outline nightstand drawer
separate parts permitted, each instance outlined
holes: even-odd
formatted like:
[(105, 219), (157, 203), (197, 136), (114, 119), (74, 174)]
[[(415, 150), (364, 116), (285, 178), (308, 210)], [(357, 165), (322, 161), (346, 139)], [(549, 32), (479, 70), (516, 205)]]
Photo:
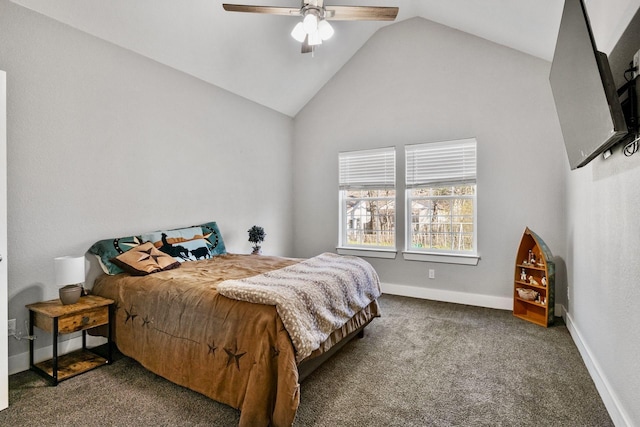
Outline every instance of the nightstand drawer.
[[(98, 326), (107, 324), (109, 320), (108, 313), (108, 306), (106, 306), (83, 310), (82, 312), (68, 314), (58, 317), (58, 334), (64, 334), (92, 328)], [(53, 332), (53, 318), (41, 313), (35, 313), (34, 326), (39, 328), (48, 332)]]
[(109, 315), (108, 306), (103, 307), (97, 307), (91, 310), (87, 310), (77, 314), (72, 314), (58, 318), (58, 327), (59, 333), (64, 334), (92, 328), (97, 326), (109, 324)]

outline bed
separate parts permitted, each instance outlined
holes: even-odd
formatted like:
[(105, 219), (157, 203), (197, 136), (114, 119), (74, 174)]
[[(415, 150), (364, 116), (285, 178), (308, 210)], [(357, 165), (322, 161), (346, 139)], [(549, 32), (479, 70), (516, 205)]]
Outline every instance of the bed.
[[(291, 426), (300, 400), (300, 382), (330, 355), (363, 330), (380, 313), (377, 299), (380, 294), (378, 276), (370, 265), (359, 258), (326, 253), (306, 260), (258, 255), (228, 254), (224, 248), (221, 236), (214, 223), (208, 223), (190, 240), (172, 237), (174, 229), (154, 235), (102, 240), (89, 250), (96, 254), (106, 272), (95, 280), (91, 293), (115, 300), (115, 320), (112, 324), (112, 336), (120, 352), (136, 360), (147, 369), (173, 382), (240, 410), (240, 426)], [(168, 255), (161, 247), (188, 247), (191, 240), (207, 241), (208, 255), (196, 248), (194, 253), (203, 255), (190, 260)], [(131, 269), (121, 260), (127, 257), (149, 263)], [(319, 301), (338, 304), (331, 309)]]

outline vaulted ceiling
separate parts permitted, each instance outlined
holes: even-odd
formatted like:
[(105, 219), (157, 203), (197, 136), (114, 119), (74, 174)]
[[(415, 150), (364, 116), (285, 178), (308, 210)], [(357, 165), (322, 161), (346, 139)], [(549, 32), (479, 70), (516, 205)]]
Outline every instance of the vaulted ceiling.
[[(315, 51), (314, 55), (300, 53), (300, 44), (291, 38), (290, 32), (299, 19), (295, 17), (227, 12), (223, 11), (221, 0), (11, 0), (17, 3), (85, 32), (130, 50), (280, 112), (293, 117), (378, 29), (394, 22), (350, 21), (332, 21), (336, 34)], [(564, 0), (325, 0), (327, 5), (398, 6), (399, 10), (396, 22), (419, 16), (549, 61), (552, 57)], [(624, 27), (640, 4), (640, 0), (586, 0), (587, 8), (592, 17), (592, 24), (600, 50), (609, 51), (617, 35), (610, 28)], [(224, 2), (299, 8), (300, 0), (255, 0), (245, 1), (224, 0)]]

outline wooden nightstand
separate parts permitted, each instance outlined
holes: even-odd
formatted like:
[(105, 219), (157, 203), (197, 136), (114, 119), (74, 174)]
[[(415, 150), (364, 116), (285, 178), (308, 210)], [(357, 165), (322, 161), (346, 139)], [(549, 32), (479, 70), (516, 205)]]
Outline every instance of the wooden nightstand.
[[(91, 295), (80, 298), (76, 304), (63, 305), (59, 299), (31, 304), (26, 306), (29, 310), (29, 334), (33, 336), (34, 326), (53, 335), (53, 358), (34, 365), (34, 341), (30, 340), (30, 368), (51, 381), (54, 386), (59, 382), (105, 364), (110, 364), (112, 359), (111, 319), (113, 318), (113, 300)], [(106, 358), (86, 348), (86, 330), (103, 325), (108, 325), (107, 348)], [(60, 356), (58, 354), (58, 335), (82, 331), (82, 349)]]

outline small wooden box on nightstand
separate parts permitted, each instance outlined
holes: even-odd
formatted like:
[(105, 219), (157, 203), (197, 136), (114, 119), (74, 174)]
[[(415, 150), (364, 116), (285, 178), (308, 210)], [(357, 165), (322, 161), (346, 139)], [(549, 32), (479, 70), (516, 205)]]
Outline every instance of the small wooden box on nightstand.
[[(55, 386), (59, 382), (102, 365), (111, 363), (112, 357), (111, 320), (113, 316), (113, 300), (93, 295), (89, 295), (80, 298), (76, 304), (63, 305), (59, 299), (26, 305), (29, 310), (29, 334), (33, 335), (35, 327), (52, 334), (53, 340), (53, 358), (40, 363), (34, 364), (34, 341), (30, 340), (30, 368), (51, 381)], [(106, 358), (97, 354), (86, 347), (86, 330), (103, 325), (108, 325), (107, 350)], [(82, 349), (64, 355), (58, 356), (58, 335), (82, 331)]]

